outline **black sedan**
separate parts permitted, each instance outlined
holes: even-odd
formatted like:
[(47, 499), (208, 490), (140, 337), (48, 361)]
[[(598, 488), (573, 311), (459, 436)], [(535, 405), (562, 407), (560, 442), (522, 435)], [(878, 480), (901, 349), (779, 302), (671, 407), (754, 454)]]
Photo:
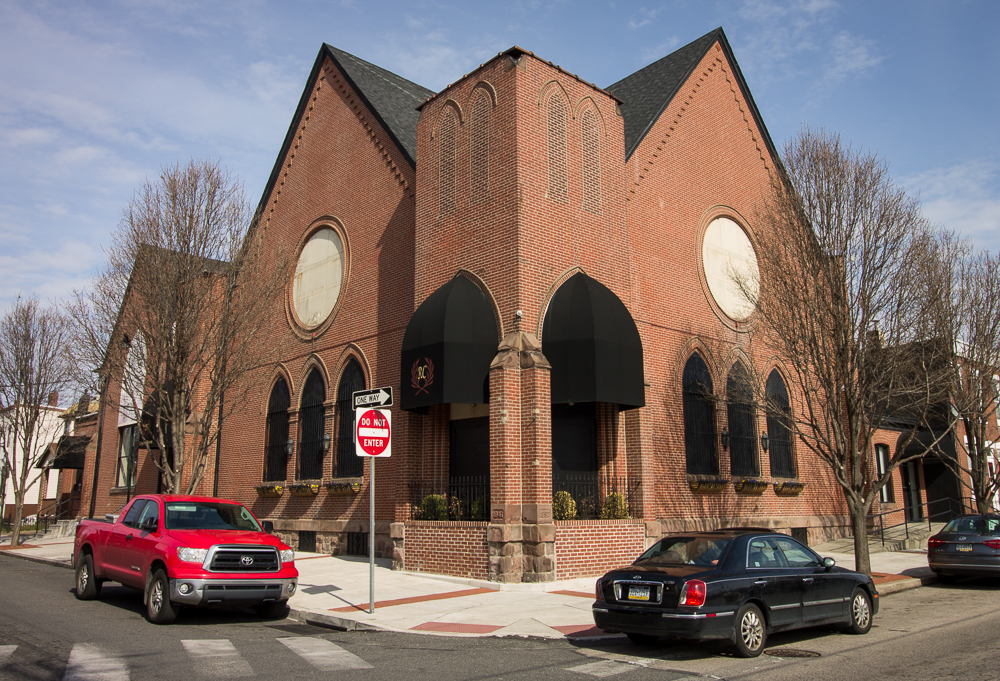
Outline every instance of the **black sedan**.
[(769, 633), (811, 626), (836, 624), (855, 634), (867, 634), (878, 611), (878, 592), (869, 576), (835, 566), (832, 558), (823, 559), (804, 545), (786, 535), (758, 528), (734, 528), (712, 531), (668, 535), (644, 552), (631, 566), (611, 571), (597, 581), (593, 612), (596, 625), (606, 631), (624, 632), (636, 644), (651, 644), (664, 634), (684, 639), (730, 639), (741, 657), (755, 657), (762, 652)]
[(944, 580), (967, 576), (1000, 576), (1000, 516), (991, 514), (961, 516), (950, 521), (941, 531), (928, 540), (928, 558), (929, 568)]

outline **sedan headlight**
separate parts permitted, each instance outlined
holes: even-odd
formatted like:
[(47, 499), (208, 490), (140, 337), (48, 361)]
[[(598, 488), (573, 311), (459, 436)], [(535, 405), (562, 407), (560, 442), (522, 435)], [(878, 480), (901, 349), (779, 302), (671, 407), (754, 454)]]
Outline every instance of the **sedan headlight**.
[(285, 549), (280, 551), (280, 558), (282, 563), (290, 563), (294, 561), (294, 551), (291, 549)]
[(177, 550), (177, 555), (180, 561), (189, 562), (203, 563), (206, 558), (208, 553), (208, 549), (199, 549), (184, 547), (179, 547)]

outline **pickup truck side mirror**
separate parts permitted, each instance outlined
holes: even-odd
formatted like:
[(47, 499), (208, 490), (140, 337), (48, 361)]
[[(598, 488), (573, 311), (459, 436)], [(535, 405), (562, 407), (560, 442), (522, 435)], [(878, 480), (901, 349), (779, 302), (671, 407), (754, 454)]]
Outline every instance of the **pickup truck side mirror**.
[(273, 534), (274, 529), (273, 522), (269, 520), (262, 521), (262, 526), (264, 531), (269, 534)]
[(151, 532), (156, 532), (158, 528), (158, 522), (157, 518), (150, 517), (145, 519), (144, 519), (140, 527), (140, 531)]

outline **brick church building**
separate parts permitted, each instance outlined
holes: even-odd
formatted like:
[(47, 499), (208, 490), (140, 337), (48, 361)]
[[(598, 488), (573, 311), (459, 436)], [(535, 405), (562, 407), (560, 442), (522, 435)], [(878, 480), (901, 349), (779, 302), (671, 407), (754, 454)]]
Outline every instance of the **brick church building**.
[[(745, 375), (761, 377), (762, 388), (794, 411), (797, 400), (780, 357), (754, 357), (745, 331), (754, 313), (728, 280), (731, 267), (754, 267), (754, 210), (774, 176), (778, 155), (721, 27), (612, 85), (600, 88), (523, 49), (511, 47), (437, 94), (329, 45), (322, 45), (260, 203), (260, 224), (276, 248), (294, 249), (298, 265), (284, 297), (274, 301), (274, 343), (282, 360), (262, 375), (260, 397), (226, 420), (218, 453), (202, 488), (244, 502), (295, 548), (345, 554), (367, 552), (369, 463), (354, 455), (352, 391), (392, 386), (392, 456), (376, 464), (376, 555), (392, 558), (396, 567), (505, 582), (534, 582), (593, 575), (630, 560), (664, 532), (729, 525), (769, 525), (813, 542), (842, 535), (849, 521), (830, 471), (794, 442), (781, 413), (759, 413), (742, 387)], [(130, 490), (118, 471), (120, 431), (113, 414), (104, 423), (97, 515), (120, 508)], [(142, 456), (132, 491), (153, 491), (157, 473)]]

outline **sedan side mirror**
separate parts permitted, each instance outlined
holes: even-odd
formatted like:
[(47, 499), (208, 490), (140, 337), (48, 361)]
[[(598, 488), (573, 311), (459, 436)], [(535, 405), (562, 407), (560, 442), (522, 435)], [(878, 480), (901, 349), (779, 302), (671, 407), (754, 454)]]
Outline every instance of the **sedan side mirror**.
[(826, 569), (830, 569), (835, 566), (836, 562), (832, 557), (825, 557), (823, 560), (823, 564)]
[(269, 520), (262, 521), (262, 526), (264, 531), (269, 534), (273, 534), (274, 528), (273, 522)]

